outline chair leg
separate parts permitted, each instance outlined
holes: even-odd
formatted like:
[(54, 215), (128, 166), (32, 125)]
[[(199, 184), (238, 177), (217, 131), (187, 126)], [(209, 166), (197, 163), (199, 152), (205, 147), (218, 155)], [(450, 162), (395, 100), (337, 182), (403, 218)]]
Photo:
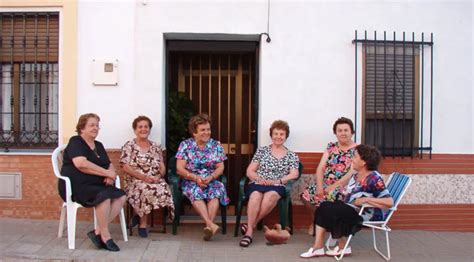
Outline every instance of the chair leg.
[(166, 233), (167, 218), (168, 212), (169, 212), (167, 208), (163, 208), (162, 213), (163, 214), (162, 217), (163, 221), (162, 219), (163, 223), (163, 233), (167, 234)]
[(173, 220), (172, 233), (174, 235), (178, 234), (177, 233), (177, 228), (179, 224), (181, 208), (181, 199), (175, 201), (175, 215)]
[(374, 249), (376, 252), (386, 260), (390, 260), (391, 256), (390, 251), (389, 234), (389, 231), (385, 230), (386, 245), (387, 251), (387, 255), (383, 254), (378, 248), (376, 242), (375, 230), (376, 229), (372, 228), (372, 232)]
[(288, 221), (290, 230), (290, 234), (293, 235), (293, 212), (292, 203), (290, 199), (288, 207)]
[(94, 225), (94, 229), (98, 228), (97, 227), (97, 220), (95, 206), (93, 209), (93, 213)]
[(221, 214), (222, 226), (222, 234), (226, 234), (226, 228), (227, 224), (226, 217), (227, 219), (226, 215), (226, 211), (227, 207), (222, 205), (220, 206), (221, 210)]
[(68, 248), (71, 249), (75, 249), (75, 236), (76, 220), (77, 208), (76, 204), (72, 204), (67, 206), (67, 217), (68, 237)]
[(238, 235), (239, 230), (240, 226), (241, 217), (242, 209), (242, 205), (243, 205), (242, 201), (238, 201), (237, 205), (236, 206), (236, 212), (235, 210), (236, 217), (236, 221), (234, 231), (234, 237), (237, 237)]
[(61, 207), (61, 211), (59, 224), (58, 233), (58, 238), (61, 238), (63, 234), (64, 228), (64, 224), (66, 217), (66, 205), (63, 204)]
[(343, 259), (342, 258), (344, 257), (344, 255), (346, 249), (349, 245), (351, 238), (352, 240), (353, 235), (350, 235), (348, 238), (344, 247), (341, 251), (341, 254), (339, 256), (335, 256), (334, 258), (339, 261)]
[(127, 233), (125, 217), (124, 209), (122, 207), (121, 210), (119, 214), (119, 216), (122, 232), (123, 238), (126, 243), (128, 241), (128, 237)]
[(288, 225), (289, 225), (288, 220), (289, 202), (288, 198), (284, 198), (286, 199), (282, 199), (278, 200), (278, 206), (280, 218), (280, 223), (283, 229), (284, 228)]

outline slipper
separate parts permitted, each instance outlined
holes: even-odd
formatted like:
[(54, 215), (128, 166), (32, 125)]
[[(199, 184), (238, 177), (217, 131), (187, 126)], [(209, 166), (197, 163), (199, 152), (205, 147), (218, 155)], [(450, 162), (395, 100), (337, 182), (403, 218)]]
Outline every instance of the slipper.
[(88, 237), (97, 249), (99, 249), (104, 248), (105, 244), (102, 242), (101, 237), (100, 235), (96, 235), (95, 232), (95, 230), (93, 230), (87, 233), (87, 235)]
[(241, 224), (240, 229), (240, 233), (241, 231), (242, 235), (245, 235), (247, 231), (248, 227), (248, 225), (246, 224)]
[(140, 228), (139, 226), (138, 231), (138, 235), (143, 238), (147, 238), (148, 236), (148, 232), (147, 228)]
[(213, 232), (211, 228), (209, 227), (205, 227), (203, 230), (204, 235), (203, 239), (206, 241), (208, 241), (212, 238), (213, 234)]
[(310, 258), (324, 256), (326, 255), (325, 252), (324, 248), (317, 249), (311, 248), (308, 251), (301, 254), (300, 255), (301, 258)]
[(241, 240), (239, 243), (240, 246), (243, 247), (247, 247), (251, 244), (253, 240), (252, 237), (245, 235)]
[(214, 224), (211, 226), (212, 234), (213, 235), (217, 234), (220, 230), (220, 227), (218, 225)]

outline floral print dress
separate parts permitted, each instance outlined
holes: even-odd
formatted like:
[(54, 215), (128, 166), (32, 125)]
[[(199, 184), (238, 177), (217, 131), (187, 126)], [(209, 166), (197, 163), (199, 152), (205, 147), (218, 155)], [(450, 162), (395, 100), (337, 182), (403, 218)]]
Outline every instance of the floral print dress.
[[(362, 182), (358, 182), (358, 174), (354, 174), (351, 178), (348, 184), (345, 189), (344, 202), (354, 208), (359, 212), (359, 207), (352, 204), (354, 200), (362, 197), (381, 198), (391, 197), (390, 193), (386, 187), (382, 177), (377, 171), (372, 171)], [(384, 216), (383, 211), (378, 208), (366, 208), (361, 216), (366, 221), (379, 221), (383, 220)]]
[[(354, 156), (356, 143), (352, 147), (345, 151), (340, 148), (338, 142), (329, 142), (326, 149), (329, 155), (326, 164), (326, 168), (323, 175), (323, 187), (326, 187), (334, 183), (344, 176), (350, 170), (353, 156)], [(340, 194), (333, 192), (327, 195), (322, 199), (316, 195), (317, 187), (316, 183), (311, 183), (308, 187), (302, 194), (302, 198), (314, 205), (319, 205), (323, 201), (333, 201), (339, 198)]]
[(150, 141), (151, 145), (147, 151), (143, 153), (134, 139), (125, 143), (122, 149), (120, 160), (120, 165), (127, 164), (132, 168), (147, 176), (160, 176), (160, 180), (155, 184), (148, 183), (129, 175), (125, 177), (126, 184), (125, 189), (128, 201), (140, 217), (144, 215), (149, 214), (152, 210), (167, 207), (170, 219), (173, 219), (174, 213), (174, 205), (169, 185), (166, 182), (159, 172), (163, 160), (161, 147), (154, 142)]
[[(190, 138), (181, 142), (175, 157), (186, 161), (186, 169), (196, 175), (205, 178), (211, 175), (216, 169), (216, 164), (220, 163), (227, 159), (222, 146), (218, 141), (211, 139), (209, 140), (203, 149), (199, 148), (196, 142), (193, 138)], [(198, 186), (196, 182), (190, 180), (182, 179), (181, 182), (181, 187), (184, 195), (192, 202), (199, 200), (211, 200), (215, 198), (219, 199), (221, 205), (228, 205), (229, 201), (224, 184), (218, 180), (214, 180), (209, 183), (207, 187), (203, 189)]]

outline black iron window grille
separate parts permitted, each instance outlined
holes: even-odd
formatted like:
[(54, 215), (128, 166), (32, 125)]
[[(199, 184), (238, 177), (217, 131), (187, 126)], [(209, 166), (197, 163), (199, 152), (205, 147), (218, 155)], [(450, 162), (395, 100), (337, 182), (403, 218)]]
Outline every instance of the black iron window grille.
[(42, 149), (54, 149), (58, 143), (58, 130), (59, 126), (58, 119), (58, 92), (59, 18), (59, 12), (0, 12), (0, 138), (0, 146), (5, 153), (13, 149), (25, 149), (29, 150)]
[[(385, 31), (381, 40), (377, 39), (377, 32), (375, 31), (372, 39), (367, 39), (367, 31), (365, 31), (363, 39), (358, 39), (356, 30), (354, 41), (355, 45), (356, 89), (356, 117), (359, 109), (357, 103), (357, 88), (358, 78), (357, 69), (359, 65), (356, 54), (362, 50), (362, 118), (361, 137), (363, 143), (373, 145), (379, 148), (384, 156), (418, 156), (422, 158), (424, 153), (429, 152), (430, 158), (432, 151), (433, 82), (433, 33), (429, 41), (425, 41), (424, 34), (421, 34), (421, 41), (417, 41), (414, 32), (408, 41), (404, 31), (399, 41), (394, 31), (392, 39), (388, 40)], [(429, 60), (430, 66), (425, 66), (425, 60)]]

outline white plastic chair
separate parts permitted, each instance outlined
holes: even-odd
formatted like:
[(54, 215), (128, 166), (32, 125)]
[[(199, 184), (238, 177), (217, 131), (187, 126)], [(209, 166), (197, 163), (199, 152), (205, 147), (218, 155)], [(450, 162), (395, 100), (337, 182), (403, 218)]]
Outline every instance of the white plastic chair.
[[(380, 221), (365, 221), (361, 224), (372, 229), (373, 243), (374, 250), (387, 261), (391, 258), (390, 252), (389, 233), (392, 229), (387, 225), (390, 219), (393, 214), (397, 209), (397, 207), (412, 181), (410, 177), (401, 174), (395, 171), (390, 177), (387, 182), (387, 188), (391, 195), (393, 199), (393, 205), (390, 209), (386, 209), (384, 220)], [(385, 232), (387, 254), (386, 255), (378, 249), (376, 239), (375, 230), (381, 230)], [(344, 253), (346, 249), (349, 245), (351, 238), (352, 240), (353, 235), (350, 235), (347, 240), (343, 250), (341, 251), (341, 255), (335, 257), (335, 259), (339, 261), (344, 257)], [(363, 205), (359, 213), (360, 216), (365, 208), (370, 208), (370, 205)], [(327, 245), (331, 238), (330, 236), (326, 244)]]
[[(63, 156), (63, 152), (67, 145), (63, 145), (56, 148), (53, 152), (51, 160), (55, 176), (60, 179), (64, 180), (65, 184), (66, 192), (65, 191), (66, 200), (63, 204), (61, 208), (61, 212), (58, 233), (58, 238), (62, 237), (64, 229), (64, 221), (67, 212), (68, 241), (68, 245), (69, 249), (75, 249), (75, 235), (76, 221), (77, 209), (83, 207), (81, 204), (72, 201), (72, 191), (70, 179), (60, 174), (60, 167), (62, 166)], [(124, 241), (128, 241), (128, 238), (126, 229), (125, 216), (123, 208), (122, 208), (119, 215), (122, 232)], [(116, 188), (120, 188), (120, 178), (117, 176), (115, 183)], [(97, 224), (96, 219), (95, 208), (93, 208), (94, 212), (94, 229)]]

